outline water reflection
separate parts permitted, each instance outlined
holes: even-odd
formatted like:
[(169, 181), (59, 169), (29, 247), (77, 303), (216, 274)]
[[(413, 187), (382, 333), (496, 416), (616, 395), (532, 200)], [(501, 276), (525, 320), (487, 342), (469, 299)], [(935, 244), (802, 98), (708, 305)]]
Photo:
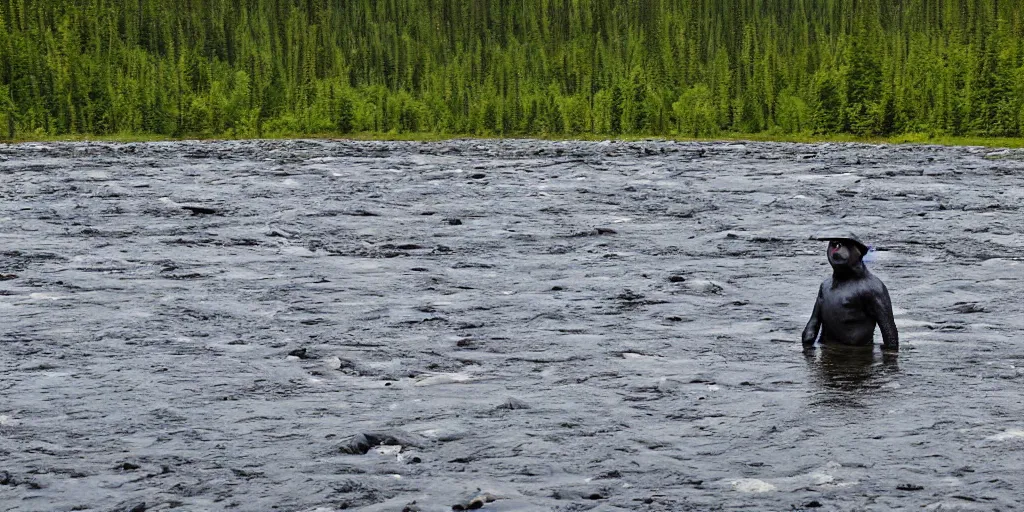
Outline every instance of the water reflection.
[(893, 376), (899, 372), (898, 357), (896, 353), (880, 350), (874, 347), (855, 347), (828, 345), (804, 352), (809, 367), (812, 386), (819, 390), (817, 403), (845, 407), (865, 407), (864, 399), (878, 394), (880, 388), (892, 380)]

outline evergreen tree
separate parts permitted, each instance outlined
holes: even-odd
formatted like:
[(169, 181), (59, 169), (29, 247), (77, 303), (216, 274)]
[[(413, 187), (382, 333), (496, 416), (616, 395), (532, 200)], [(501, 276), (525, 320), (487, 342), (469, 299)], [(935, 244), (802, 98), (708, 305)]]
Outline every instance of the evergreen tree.
[(827, 134), (839, 133), (843, 129), (844, 125), (843, 98), (841, 94), (839, 80), (835, 73), (826, 70), (818, 73), (815, 80), (815, 106), (813, 116), (813, 125), (816, 133)]
[(845, 78), (846, 92), (846, 117), (848, 129), (858, 135), (873, 135), (879, 132), (881, 124), (882, 73), (878, 58), (864, 35), (857, 35), (848, 49), (848, 65)]
[(908, 132), (1021, 136), (1024, 113), (1024, 3), (987, 0), (934, 1), (930, 0), (782, 0), (674, 0), (526, 0), (519, 2), (440, 0), (248, 0), (240, 3), (215, 0), (112, 2), (101, 0), (0, 0), (0, 134), (149, 133), (176, 136), (255, 136), (283, 134), (432, 131), (451, 134), (487, 133), (498, 134), (711, 134), (723, 131), (852, 133), (866, 135)]
[(15, 105), (13, 101), (10, 97), (8, 86), (0, 86), (0, 130), (4, 130), (5, 137), (9, 140), (14, 139), (15, 133)]
[(624, 100), (621, 88), (616, 84), (612, 89), (610, 97), (610, 107), (609, 111), (610, 121), (610, 133), (614, 134), (618, 134), (622, 133), (623, 102)]
[(352, 132), (355, 126), (355, 111), (353, 102), (347, 93), (342, 92), (337, 101), (336, 128), (340, 133), (345, 134)]
[(713, 93), (706, 84), (698, 84), (686, 90), (673, 105), (673, 110), (677, 121), (678, 131), (680, 135), (692, 137), (707, 137), (715, 135), (718, 131), (717, 115)]

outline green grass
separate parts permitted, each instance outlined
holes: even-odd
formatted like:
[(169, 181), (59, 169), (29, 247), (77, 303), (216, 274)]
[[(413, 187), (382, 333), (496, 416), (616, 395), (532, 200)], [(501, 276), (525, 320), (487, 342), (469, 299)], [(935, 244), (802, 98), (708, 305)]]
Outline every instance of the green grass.
[[(681, 137), (673, 135), (664, 136), (646, 135), (624, 135), (612, 136), (605, 134), (550, 135), (546, 134), (520, 135), (505, 137), (492, 135), (454, 134), (426, 132), (404, 133), (377, 133), (365, 132), (352, 134), (322, 133), (305, 134), (299, 133), (273, 134), (261, 138), (273, 140), (298, 139), (354, 140), (361, 141), (399, 141), (432, 142), (457, 139), (501, 140), (506, 139), (534, 139), (555, 141), (574, 140), (594, 141), (609, 140), (631, 141), (654, 140), (693, 141), (709, 142), (718, 141), (742, 141), (808, 143), (852, 143), (963, 146), (976, 146), (994, 148), (1024, 148), (1024, 138), (951, 136), (936, 136), (925, 134), (905, 134), (888, 137), (860, 137), (848, 134), (837, 134), (829, 135), (760, 133), (756, 134), (729, 133), (713, 137), (699, 138)], [(145, 142), (187, 140), (248, 140), (241, 138), (229, 138), (201, 136), (171, 137), (153, 134), (118, 134), (114, 135), (21, 136), (12, 141), (0, 141), (0, 143), (49, 142)]]

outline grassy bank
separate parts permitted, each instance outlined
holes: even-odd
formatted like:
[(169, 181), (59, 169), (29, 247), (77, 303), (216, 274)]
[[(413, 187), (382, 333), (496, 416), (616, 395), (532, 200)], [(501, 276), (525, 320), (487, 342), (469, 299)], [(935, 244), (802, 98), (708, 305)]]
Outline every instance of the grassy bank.
[[(596, 141), (609, 140), (632, 141), (650, 140), (695, 141), (742, 141), (808, 143), (848, 143), (971, 146), (998, 148), (1024, 148), (1024, 138), (932, 136), (925, 134), (907, 134), (889, 137), (859, 137), (847, 134), (829, 135), (789, 134), (724, 134), (718, 137), (692, 138), (673, 136), (636, 136), (622, 135), (614, 137), (598, 134), (581, 134), (574, 136), (552, 136), (541, 134), (510, 137), (483, 136), (467, 134), (444, 134), (424, 132), (410, 133), (379, 133), (365, 132), (353, 134), (317, 133), (313, 134), (291, 133), (262, 137), (269, 140), (304, 139), (356, 140), (363, 141), (399, 141), (432, 142), (456, 139), (500, 140), (504, 138), (550, 140), (577, 140)], [(189, 136), (175, 138), (151, 134), (121, 134), (97, 136), (86, 135), (27, 137), (10, 140), (0, 140), (0, 144), (35, 142), (113, 142), (122, 143), (185, 140), (247, 140), (240, 138)]]

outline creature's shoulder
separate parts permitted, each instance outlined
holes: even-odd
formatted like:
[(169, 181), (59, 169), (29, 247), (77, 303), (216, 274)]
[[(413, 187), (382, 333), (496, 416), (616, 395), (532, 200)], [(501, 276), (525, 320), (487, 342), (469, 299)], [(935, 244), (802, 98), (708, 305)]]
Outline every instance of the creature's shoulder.
[(886, 287), (880, 278), (870, 273), (861, 280), (861, 287), (864, 292), (871, 294), (876, 294), (880, 292), (887, 291)]

